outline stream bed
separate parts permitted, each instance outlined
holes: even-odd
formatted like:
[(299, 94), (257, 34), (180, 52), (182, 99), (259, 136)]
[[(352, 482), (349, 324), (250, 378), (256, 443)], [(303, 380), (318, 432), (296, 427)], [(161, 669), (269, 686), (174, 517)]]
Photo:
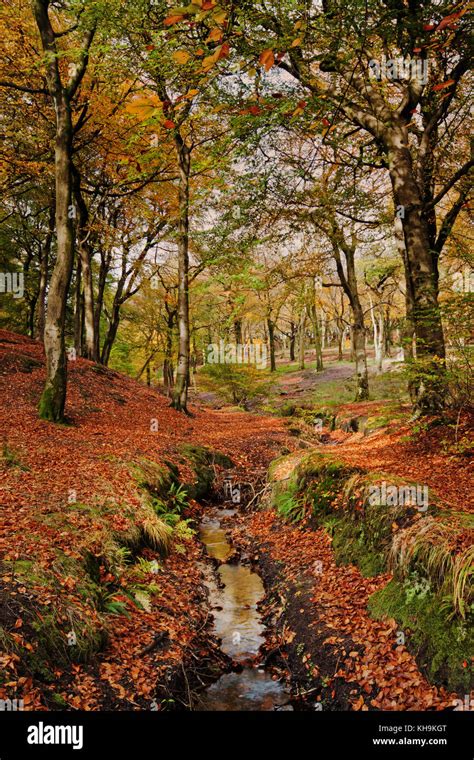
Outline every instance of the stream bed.
[(259, 651), (264, 641), (265, 629), (257, 605), (265, 593), (263, 583), (259, 575), (240, 562), (226, 563), (233, 553), (233, 548), (227, 539), (223, 523), (235, 514), (235, 510), (212, 508), (203, 518), (200, 528), (200, 537), (209, 555), (221, 563), (216, 570), (206, 566), (206, 583), (209, 593), (209, 600), (214, 620), (214, 633), (220, 638), (222, 651), (233, 659), (240, 671), (224, 674), (201, 695), (197, 710), (206, 711), (256, 711), (291, 710), (290, 697), (283, 684), (265, 671)]

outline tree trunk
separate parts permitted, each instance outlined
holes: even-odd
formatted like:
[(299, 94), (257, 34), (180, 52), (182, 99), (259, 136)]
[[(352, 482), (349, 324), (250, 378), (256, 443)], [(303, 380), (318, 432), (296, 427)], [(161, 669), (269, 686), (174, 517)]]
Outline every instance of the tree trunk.
[(298, 335), (299, 361), (299, 369), (302, 370), (305, 368), (305, 338), (306, 316), (306, 308), (303, 308), (300, 318), (299, 324)]
[(380, 313), (380, 308), (377, 314), (371, 297), (369, 294), (371, 320), (372, 320), (375, 363), (376, 371), (381, 374), (383, 367), (384, 333), (384, 329), (383, 314)]
[(53, 236), (55, 227), (55, 200), (53, 197), (50, 207), (48, 230), (41, 252), (40, 273), (38, 297), (36, 315), (36, 334), (38, 340), (44, 341), (44, 334), (46, 314), (46, 296), (48, 277), (49, 265), (49, 261)]
[(111, 351), (116, 338), (117, 333), (120, 322), (120, 300), (115, 297), (108, 330), (104, 342), (100, 359), (101, 363), (107, 367), (110, 360)]
[(51, 277), (44, 334), (44, 343), (46, 358), (46, 381), (38, 409), (40, 418), (53, 421), (63, 421), (67, 386), (67, 362), (65, 346), (65, 330), (67, 298), (73, 264), (74, 242), (73, 234), (72, 191), (72, 152), (74, 135), (71, 112), (71, 103), (87, 68), (89, 53), (96, 29), (96, 20), (83, 36), (83, 46), (72, 74), (64, 86), (59, 63), (61, 56), (56, 45), (57, 38), (49, 17), (50, 2), (46, 0), (33, 0), (32, 8), (42, 44), (48, 89), (55, 111), (56, 128), (55, 143), (55, 208), (57, 247), (56, 263)]
[(270, 371), (275, 373), (276, 369), (275, 348), (274, 326), (275, 327), (274, 323), (271, 318), (267, 317), (268, 334), (268, 338), (270, 353)]
[[(352, 331), (356, 370), (356, 401), (368, 400), (369, 396), (369, 390), (366, 351), (366, 337), (364, 321), (364, 315), (359, 296), (355, 265), (356, 240), (354, 235), (349, 245), (333, 218), (332, 223), (332, 240), (335, 261), (339, 279), (343, 289), (350, 303), (353, 318)], [(340, 249), (344, 253), (346, 264), (346, 273), (342, 264)]]
[(355, 362), (356, 360), (355, 342), (354, 333), (353, 327), (351, 326), (349, 330), (350, 338), (350, 362)]
[(428, 226), (422, 214), (422, 201), (419, 189), (415, 179), (411, 157), (407, 144), (406, 129), (392, 129), (387, 138), (389, 169), (397, 209), (402, 214), (401, 218), (406, 256), (407, 291), (411, 293), (413, 300), (413, 310), (411, 315), (414, 327), (417, 362), (421, 362), (421, 372), (416, 374), (414, 379), (416, 398), (415, 406), (420, 413), (435, 413), (444, 407), (445, 359), (445, 347), (443, 331), (438, 301), (438, 275), (436, 261), (430, 250)]
[(243, 342), (242, 333), (242, 320), (240, 319), (234, 319), (234, 331), (236, 343), (241, 346)]
[[(176, 314), (176, 310), (168, 310), (167, 306), (167, 325), (165, 351), (163, 369), (163, 383), (168, 397), (171, 397), (174, 383), (174, 370), (172, 360), (173, 330)], [(210, 335), (209, 341), (211, 344), (211, 336)]]
[(369, 396), (369, 390), (367, 364), (366, 351), (366, 336), (363, 313), (362, 309), (359, 304), (354, 311), (353, 335), (356, 369), (356, 401), (368, 400)]
[(295, 362), (295, 346), (297, 331), (294, 322), (291, 322), (290, 325), (291, 330), (290, 337), (290, 342), (289, 347), (290, 351), (289, 358), (290, 362)]
[(74, 347), (77, 355), (82, 356), (83, 319), (83, 303), (81, 283), (81, 260), (77, 259), (74, 299)]
[(316, 371), (319, 372), (324, 370), (323, 362), (322, 349), (321, 333), (316, 306), (314, 304), (311, 309), (311, 313), (314, 335), (315, 348), (316, 356)]
[(343, 359), (343, 351), (342, 347), (344, 335), (344, 328), (340, 326), (338, 328), (337, 335), (338, 357), (338, 361), (342, 361)]
[(72, 180), (71, 163), (73, 130), (69, 103), (63, 98), (61, 102), (56, 102), (57, 131), (55, 153), (56, 220), (57, 246), (56, 263), (52, 274), (49, 291), (44, 337), (46, 360), (46, 383), (39, 404), (39, 416), (43, 419), (54, 421), (63, 421), (66, 396), (67, 380), (67, 360), (65, 346), (66, 303), (73, 263), (73, 229), (71, 209)]
[(172, 406), (179, 411), (187, 412), (187, 401), (189, 374), (190, 331), (189, 326), (189, 188), (190, 166), (190, 151), (179, 134), (175, 137), (178, 159), (180, 176), (179, 193), (178, 255), (178, 362), (176, 376), (176, 381), (173, 393)]
[(97, 291), (97, 297), (95, 302), (94, 315), (94, 333), (95, 341), (94, 352), (97, 357), (100, 357), (100, 322), (102, 313), (104, 298), (105, 288), (110, 261), (110, 254), (106, 255), (102, 252), (99, 273)]
[(77, 229), (77, 240), (78, 250), (81, 262), (83, 296), (84, 302), (84, 336), (83, 355), (87, 358), (94, 361), (98, 361), (97, 346), (95, 338), (94, 300), (92, 274), (92, 253), (88, 238), (89, 234), (88, 225), (89, 211), (81, 193), (80, 182), (80, 176), (77, 170), (73, 168), (74, 193), (79, 214)]

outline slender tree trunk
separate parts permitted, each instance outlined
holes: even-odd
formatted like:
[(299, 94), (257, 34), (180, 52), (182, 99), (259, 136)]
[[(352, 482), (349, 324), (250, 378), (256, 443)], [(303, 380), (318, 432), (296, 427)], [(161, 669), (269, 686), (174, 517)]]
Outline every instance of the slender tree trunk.
[(350, 337), (350, 361), (355, 363), (356, 359), (355, 342), (354, 331), (353, 326), (351, 326), (349, 331)]
[(108, 366), (110, 359), (111, 351), (116, 338), (120, 321), (120, 306), (121, 304), (119, 299), (115, 298), (108, 330), (104, 342), (100, 359), (103, 366)]
[(46, 295), (48, 278), (49, 264), (52, 242), (55, 226), (55, 200), (53, 196), (50, 208), (48, 230), (41, 253), (39, 286), (36, 316), (36, 334), (38, 340), (44, 341), (44, 334), (46, 314)]
[(178, 256), (178, 361), (175, 386), (173, 393), (172, 406), (179, 411), (187, 411), (187, 400), (189, 376), (190, 331), (189, 326), (189, 188), (190, 166), (190, 151), (181, 136), (177, 135), (175, 139), (176, 143), (180, 175), (179, 194)]
[(74, 347), (77, 355), (82, 356), (83, 321), (83, 303), (81, 283), (81, 261), (80, 259), (77, 260), (74, 296)]
[(44, 337), (46, 360), (46, 383), (39, 404), (39, 416), (43, 419), (60, 422), (64, 417), (67, 382), (67, 360), (65, 346), (66, 303), (73, 263), (73, 229), (71, 209), (72, 183), (71, 163), (73, 130), (69, 103), (64, 98), (56, 103), (57, 129), (55, 153), (56, 219), (57, 247), (56, 263), (52, 274), (49, 291)]
[[(172, 360), (173, 330), (176, 313), (174, 310), (168, 311), (165, 349), (163, 369), (163, 383), (168, 397), (171, 397), (174, 383), (174, 370)], [(211, 336), (209, 336), (209, 343), (211, 343)]]
[(311, 309), (311, 313), (314, 335), (316, 358), (316, 371), (318, 372), (323, 371), (324, 368), (323, 363), (321, 333), (316, 306), (314, 304)]
[(242, 345), (243, 341), (242, 334), (242, 320), (240, 319), (234, 319), (234, 333), (236, 342), (238, 345)]
[(384, 344), (383, 321), (383, 313), (381, 316), (380, 309), (377, 314), (371, 297), (369, 294), (371, 321), (372, 321), (375, 362), (376, 371), (381, 374), (383, 367), (383, 352)]
[(299, 359), (299, 369), (303, 370), (305, 367), (305, 338), (306, 316), (306, 308), (303, 308), (300, 318), (299, 324), (298, 335)]
[(38, 297), (38, 293), (35, 293), (32, 297), (29, 305), (27, 319), (27, 329), (29, 337), (33, 339), (35, 332), (35, 315)]
[(344, 335), (344, 328), (341, 326), (339, 326), (337, 332), (337, 337), (338, 357), (338, 361), (342, 361), (343, 359), (343, 349), (342, 347)]
[(276, 369), (275, 346), (274, 323), (269, 316), (267, 319), (268, 334), (268, 338), (270, 353), (270, 371), (275, 373)]
[(369, 396), (369, 389), (366, 350), (366, 333), (364, 323), (364, 318), (362, 309), (359, 304), (354, 310), (354, 316), (353, 331), (356, 369), (356, 401), (368, 400)]
[(290, 322), (290, 327), (291, 331), (290, 336), (290, 342), (289, 347), (290, 351), (289, 356), (290, 362), (295, 362), (295, 345), (297, 332), (296, 327), (294, 322)]
[(94, 300), (92, 274), (92, 253), (88, 238), (90, 232), (87, 228), (88, 224), (89, 212), (80, 188), (80, 176), (77, 170), (73, 167), (73, 180), (75, 197), (78, 210), (77, 241), (78, 250), (81, 262), (83, 295), (84, 303), (84, 335), (83, 356), (94, 361), (98, 361), (97, 346), (95, 334)]
[[(354, 235), (352, 241), (349, 245), (333, 219), (332, 239), (335, 261), (339, 279), (343, 289), (350, 303), (353, 318), (352, 331), (356, 370), (356, 401), (368, 400), (369, 396), (369, 389), (366, 351), (366, 335), (364, 321), (364, 315), (359, 296), (355, 265), (356, 240)], [(344, 253), (346, 264), (346, 273), (342, 264), (340, 249)]]
[(108, 270), (109, 270), (110, 256), (102, 253), (98, 279), (97, 294), (94, 310), (94, 341), (95, 339), (94, 352), (95, 356), (100, 357), (100, 322), (103, 308), (105, 288)]

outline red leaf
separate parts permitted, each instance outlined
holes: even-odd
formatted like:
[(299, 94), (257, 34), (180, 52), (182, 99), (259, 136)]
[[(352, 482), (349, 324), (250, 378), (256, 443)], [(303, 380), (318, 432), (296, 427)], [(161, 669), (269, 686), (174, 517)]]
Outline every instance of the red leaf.
[(432, 89), (434, 91), (438, 91), (446, 88), (451, 86), (451, 85), (455, 84), (455, 80), (451, 79), (445, 82), (434, 85)]
[(219, 60), (228, 56), (230, 51), (230, 46), (228, 42), (226, 42), (222, 44), (219, 54), (218, 59)]

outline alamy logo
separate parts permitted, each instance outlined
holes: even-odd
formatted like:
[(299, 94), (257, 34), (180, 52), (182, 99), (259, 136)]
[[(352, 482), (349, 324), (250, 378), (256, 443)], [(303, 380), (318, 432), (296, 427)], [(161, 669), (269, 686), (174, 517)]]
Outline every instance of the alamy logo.
[(428, 486), (424, 485), (403, 486), (389, 485), (384, 480), (381, 485), (369, 486), (369, 504), (376, 506), (415, 506), (419, 512), (426, 512), (429, 506), (428, 491)]
[(428, 80), (428, 60), (405, 58), (400, 57), (388, 60), (384, 54), (379, 61), (372, 58), (369, 62), (369, 68), (371, 76), (379, 81), (383, 79), (394, 81), (416, 79), (425, 85)]
[(27, 743), (34, 745), (52, 744), (71, 745), (75, 751), (83, 748), (83, 726), (45, 725), (42, 721), (37, 725), (32, 725), (28, 727)]
[(454, 708), (454, 711), (474, 711), (474, 699), (470, 698), (470, 695), (466, 694), (464, 696), (464, 700), (458, 699), (454, 700), (453, 704)]
[(22, 298), (24, 294), (24, 272), (0, 272), (0, 293), (12, 293), (15, 299)]
[(24, 703), (23, 699), (0, 699), (0, 711), (22, 711), (24, 708)]
[(265, 369), (267, 365), (267, 348), (265, 344), (245, 344), (225, 343), (222, 339), (219, 344), (210, 344), (207, 346), (206, 363), (211, 364), (247, 364), (254, 365), (258, 369)]

